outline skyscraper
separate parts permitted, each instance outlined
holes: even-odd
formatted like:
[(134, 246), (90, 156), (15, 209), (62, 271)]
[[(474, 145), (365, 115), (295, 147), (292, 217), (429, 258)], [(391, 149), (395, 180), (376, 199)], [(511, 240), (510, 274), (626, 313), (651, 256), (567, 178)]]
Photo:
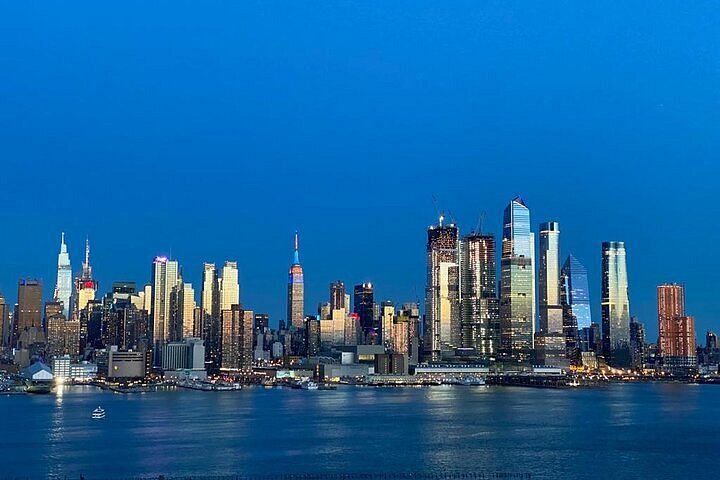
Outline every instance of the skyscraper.
[(504, 213), (501, 267), (500, 315), (501, 329), (501, 344), (504, 355), (513, 360), (522, 362), (530, 360), (534, 346), (535, 312), (534, 235), (530, 228), (530, 211), (521, 198), (517, 197), (508, 205)]
[(684, 287), (677, 284), (665, 284), (657, 286), (658, 313), (658, 330), (659, 334), (658, 349), (658, 353), (662, 356), (666, 355), (670, 356), (676, 354), (677, 348), (677, 338), (678, 336), (676, 319), (685, 315), (685, 302)]
[(540, 320), (540, 330), (544, 333), (563, 333), (562, 309), (560, 299), (560, 276), (559, 253), (559, 239), (560, 231), (558, 222), (547, 222), (540, 225), (539, 243), (540, 251), (539, 280), (538, 280)]
[(241, 305), (236, 304), (231, 306), (231, 310), (222, 310), (222, 355), (221, 366), (225, 369), (247, 369), (252, 367), (252, 361), (253, 321), (254, 315), (252, 311), (244, 310)]
[(179, 281), (179, 265), (177, 261), (170, 260), (166, 257), (156, 257), (153, 262), (152, 269), (152, 275), (153, 279), (152, 288), (152, 312), (151, 319), (154, 345), (161, 345), (171, 340), (171, 295), (173, 291), (177, 286)]
[(360, 338), (356, 339), (358, 344), (370, 344), (377, 343), (378, 326), (376, 324), (374, 310), (374, 287), (372, 283), (365, 283), (354, 286), (354, 310), (357, 314), (359, 318), (360, 329)]
[(561, 282), (560, 294), (563, 311), (563, 329), (566, 341), (566, 350), (568, 358), (577, 359), (580, 352), (588, 350), (590, 331), (592, 320), (589, 293), (587, 270), (573, 255), (569, 255), (562, 267), (560, 278)]
[(609, 365), (618, 368), (626, 368), (630, 366), (630, 335), (629, 330), (630, 314), (626, 260), (626, 251), (624, 242), (603, 242), (602, 247), (602, 301), (601, 305), (602, 317), (602, 326), (603, 352)]
[(61, 245), (58, 257), (57, 276), (56, 284), (53, 298), (63, 304), (63, 314), (66, 319), (70, 318), (70, 306), (73, 282), (72, 275), (72, 270), (70, 260), (65, 241), (64, 231), (61, 235)]
[(694, 318), (685, 314), (685, 294), (683, 285), (673, 284), (664, 284), (657, 287), (658, 305), (658, 323), (659, 331), (658, 352), (662, 359), (663, 365), (671, 368), (678, 367), (692, 367), (696, 365), (697, 361)]
[(220, 351), (221, 347), (220, 343), (221, 333), (219, 282), (216, 266), (212, 263), (204, 263), (203, 268), (201, 299), (201, 306), (202, 328), (204, 341), (206, 348), (206, 361), (210, 363), (210, 370), (213, 371), (220, 367)]
[(645, 331), (644, 326), (637, 318), (633, 316), (630, 323), (630, 346), (631, 366), (636, 369), (642, 368), (645, 356), (646, 345), (645, 338)]
[(82, 265), (82, 270), (81, 275), (76, 278), (75, 283), (75, 300), (73, 303), (73, 314), (75, 319), (79, 319), (79, 312), (85, 309), (90, 301), (95, 300), (98, 287), (98, 283), (93, 279), (92, 268), (89, 261), (90, 253), (89, 239), (86, 239), (85, 255), (85, 259)]
[(496, 244), (494, 236), (474, 233), (463, 237), (461, 244), (461, 275), (462, 297), (461, 302), (462, 346), (468, 348), (474, 348), (478, 355), (488, 357), (496, 354), (500, 345), (499, 304), (497, 294)]
[(239, 275), (237, 262), (233, 261), (226, 261), (223, 267), (222, 274), (222, 278), (220, 284), (220, 310), (231, 310), (232, 306), (240, 304), (240, 296)]
[(42, 325), (42, 285), (39, 280), (21, 279), (18, 283), (18, 305), (17, 314), (15, 321), (19, 331), (24, 329), (33, 327), (41, 329)]
[(438, 225), (428, 227), (426, 248), (427, 262), (427, 276), (425, 302), (425, 355), (429, 360), (441, 360), (443, 351), (451, 351), (461, 345), (460, 294), (459, 247), (458, 229), (455, 224), (444, 225), (444, 216), (440, 215)]
[(181, 317), (180, 324), (182, 332), (182, 338), (194, 337), (195, 323), (195, 309), (196, 305), (195, 298), (195, 291), (190, 283), (182, 283), (182, 286), (179, 291), (179, 310)]
[(294, 259), (289, 271), (288, 279), (287, 312), (287, 319), (289, 324), (297, 328), (303, 328), (305, 323), (304, 306), (304, 284), (303, 269), (299, 259), (299, 244), (298, 233), (296, 230), (294, 240)]
[(346, 296), (345, 291), (345, 287), (343, 282), (338, 280), (330, 284), (330, 306), (331, 310), (342, 308), (349, 309), (349, 305), (345, 305)]

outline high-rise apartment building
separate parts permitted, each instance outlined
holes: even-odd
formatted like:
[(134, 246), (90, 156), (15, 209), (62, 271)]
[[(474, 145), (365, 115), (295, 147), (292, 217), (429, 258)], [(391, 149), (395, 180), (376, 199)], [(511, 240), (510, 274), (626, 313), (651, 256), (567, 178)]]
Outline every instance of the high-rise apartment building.
[(443, 225), (444, 218), (441, 214), (438, 225), (428, 227), (426, 248), (427, 262), (427, 276), (425, 302), (425, 356), (431, 360), (441, 360), (443, 351), (450, 351), (461, 346), (459, 247), (458, 229), (454, 223)]
[(299, 329), (304, 327), (305, 322), (304, 305), (304, 278), (303, 269), (299, 257), (299, 243), (298, 232), (295, 232), (294, 243), (294, 258), (288, 274), (287, 315), (287, 320), (289, 324)]
[(534, 235), (530, 227), (530, 210), (520, 197), (516, 197), (507, 207), (504, 212), (501, 267), (500, 308), (501, 336), (501, 344), (504, 357), (519, 362), (530, 361), (534, 345), (535, 319), (535, 306)]
[(488, 358), (496, 354), (500, 345), (499, 301), (497, 295), (496, 241), (494, 235), (479, 234), (473, 233), (463, 237), (461, 244), (461, 285), (462, 289), (461, 302), (462, 347), (475, 349), (477, 355)]
[(62, 303), (63, 307), (63, 314), (67, 320), (70, 316), (70, 306), (72, 294), (73, 281), (72, 276), (72, 269), (65, 239), (64, 231), (61, 235), (61, 244), (60, 251), (58, 255), (57, 276), (54, 294), (54, 299)]
[(631, 362), (630, 355), (630, 334), (629, 329), (630, 313), (626, 259), (626, 251), (624, 242), (613, 242), (602, 243), (602, 301), (601, 305), (602, 321), (602, 350), (609, 365), (618, 368), (628, 368)]
[(658, 327), (659, 331), (658, 352), (663, 360), (663, 365), (671, 367), (690, 367), (695, 365), (697, 360), (694, 318), (685, 314), (685, 293), (683, 285), (673, 284), (664, 284), (657, 287), (658, 307)]
[(241, 369), (247, 369), (252, 367), (253, 327), (253, 321), (254, 315), (252, 311), (245, 310), (239, 305), (236, 304), (231, 306), (231, 310), (222, 310), (221, 368), (234, 370)]

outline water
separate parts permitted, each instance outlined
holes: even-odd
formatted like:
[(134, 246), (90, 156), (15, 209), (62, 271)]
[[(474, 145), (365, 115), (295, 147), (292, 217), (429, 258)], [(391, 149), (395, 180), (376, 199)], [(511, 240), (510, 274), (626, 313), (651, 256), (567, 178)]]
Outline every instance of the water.
[[(99, 391), (90, 387), (74, 387), (57, 395), (0, 396), (0, 477), (44, 478), (123, 478), (146, 476), (268, 475), (294, 473), (428, 473), (471, 472), (495, 475), (503, 472), (531, 478), (674, 478), (703, 477), (715, 470), (714, 463), (720, 442), (716, 426), (720, 413), (720, 386), (671, 384), (628, 384), (589, 389), (560, 390), (492, 387), (486, 390), (469, 387), (397, 388), (342, 388), (332, 391), (249, 388), (239, 392), (203, 392), (184, 390), (126, 395)], [(104, 420), (91, 420), (91, 411), (100, 404), (108, 413)]]

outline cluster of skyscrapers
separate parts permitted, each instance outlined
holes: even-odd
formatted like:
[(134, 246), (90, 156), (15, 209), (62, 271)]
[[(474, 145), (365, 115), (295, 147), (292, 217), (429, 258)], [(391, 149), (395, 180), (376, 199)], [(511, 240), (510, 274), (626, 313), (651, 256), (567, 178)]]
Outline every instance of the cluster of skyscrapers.
[[(553, 221), (540, 224), (537, 246), (530, 219), (530, 210), (521, 198), (517, 196), (504, 210), (499, 271), (496, 264), (496, 238), (492, 235), (476, 232), (461, 236), (456, 225), (444, 223), (444, 217), (427, 231), (427, 279), (424, 330), (424, 357), (431, 361), (454, 360), (463, 356), (474, 356), (488, 362), (596, 365), (599, 359), (613, 367), (626, 368), (641, 366), (644, 349), (644, 328), (636, 321), (631, 321), (625, 244), (621, 242), (602, 242), (601, 325), (592, 320), (587, 269), (571, 253), (561, 265), (560, 252), (560, 225)], [(692, 317), (685, 317), (682, 286), (658, 286), (660, 330), (659, 355), (671, 364), (692, 365), (696, 360)]]
[[(617, 368), (641, 367), (648, 353), (642, 324), (631, 318), (625, 244), (617, 241), (602, 243), (601, 322), (593, 322), (587, 270), (572, 253), (561, 263), (559, 222), (550, 221), (539, 224), (537, 240), (527, 204), (518, 196), (505, 209), (499, 247), (495, 235), (476, 231), (461, 236), (458, 227), (441, 216), (438, 223), (427, 229), (426, 260), (427, 268), (424, 315), (415, 301), (396, 306), (392, 301), (376, 301), (373, 283), (355, 284), (351, 295), (341, 280), (330, 283), (328, 301), (320, 303), (315, 313), (306, 310), (303, 266), (300, 261), (298, 236), (295, 232), (294, 255), (288, 272), (286, 320), (281, 320), (277, 329), (270, 329), (268, 314), (256, 313), (242, 305), (237, 261), (226, 261), (220, 270), (214, 263), (204, 263), (198, 305), (194, 285), (186, 280), (178, 260), (158, 256), (152, 261), (150, 282), (138, 288), (135, 282), (114, 282), (106, 296), (97, 300), (98, 284), (92, 274), (88, 241), (80, 274), (74, 278), (64, 234), (61, 241), (53, 299), (43, 304), (41, 282), (21, 278), (18, 285), (18, 303), (12, 311), (0, 295), (0, 324), (2, 345), (13, 350), (17, 363), (28, 363), (32, 358), (65, 355), (87, 358), (90, 351), (142, 352), (148, 369), (164, 367), (183, 368), (175, 359), (187, 357), (185, 351), (202, 352), (207, 371), (241, 371), (261, 362), (327, 356), (359, 345), (376, 346), (372, 351), (404, 356), (404, 365), (422, 362), (471, 362), (513, 365), (578, 365), (596, 367), (602, 362)], [(697, 365), (694, 320), (685, 314), (685, 297), (682, 285), (669, 284), (658, 286), (658, 356), (668, 366), (686, 368)], [(197, 368), (197, 357), (190, 362)]]

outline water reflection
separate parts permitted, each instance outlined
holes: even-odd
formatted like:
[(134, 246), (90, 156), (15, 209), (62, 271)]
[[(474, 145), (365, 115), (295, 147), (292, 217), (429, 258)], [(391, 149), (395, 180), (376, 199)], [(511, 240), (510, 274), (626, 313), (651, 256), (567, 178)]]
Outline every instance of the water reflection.
[[(121, 395), (85, 388), (64, 389), (55, 396), (2, 396), (3, 430), (22, 435), (0, 435), (0, 450), (14, 453), (4, 461), (3, 474), (10, 477), (95, 477), (178, 476), (295, 473), (422, 472), (529, 472), (540, 478), (576, 478), (588, 473), (622, 468), (630, 477), (655, 471), (660, 476), (690, 476), (712, 451), (713, 419), (720, 415), (720, 389), (712, 386), (616, 385), (601, 389), (553, 390), (492, 387), (486, 390), (469, 387), (423, 388), (341, 388), (335, 391), (304, 391), (250, 388), (237, 392), (176, 391)], [(89, 415), (99, 403), (108, 412), (105, 420), (92, 420)], [(675, 438), (683, 438), (685, 448), (677, 449)]]

